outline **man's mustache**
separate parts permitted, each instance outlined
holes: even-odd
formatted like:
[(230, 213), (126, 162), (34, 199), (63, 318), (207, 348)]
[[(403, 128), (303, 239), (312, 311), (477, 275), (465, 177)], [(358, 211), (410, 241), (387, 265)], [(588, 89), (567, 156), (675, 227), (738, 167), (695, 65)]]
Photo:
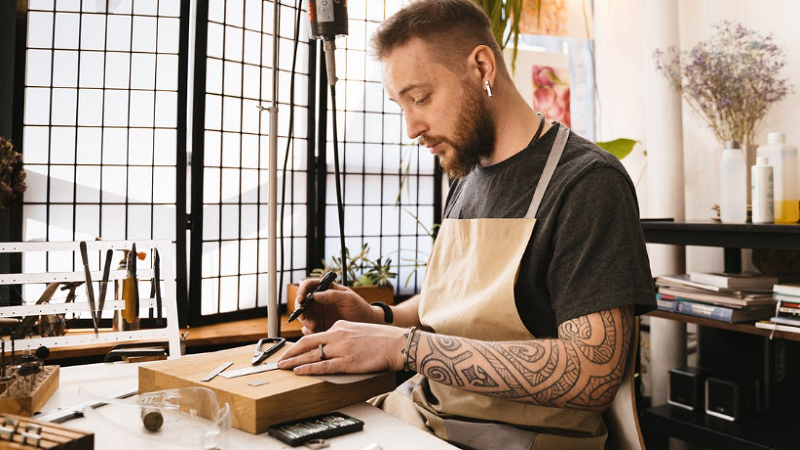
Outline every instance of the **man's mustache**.
[(432, 146), (441, 143), (446, 143), (452, 146), (449, 140), (442, 137), (436, 136), (419, 136), (418, 141), (419, 145), (426, 146)]

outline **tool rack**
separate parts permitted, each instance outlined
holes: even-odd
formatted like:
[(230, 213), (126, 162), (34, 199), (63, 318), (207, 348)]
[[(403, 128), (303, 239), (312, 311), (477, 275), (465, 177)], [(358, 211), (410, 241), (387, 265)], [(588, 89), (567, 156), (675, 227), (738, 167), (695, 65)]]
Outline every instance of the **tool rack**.
[[(94, 292), (98, 292), (102, 273), (99, 264), (108, 249), (117, 250), (129, 250), (135, 242), (138, 251), (157, 250), (162, 260), (161, 277), (162, 305), (166, 321), (162, 321), (165, 327), (125, 331), (103, 330), (96, 334), (91, 332), (79, 333), (67, 332), (64, 336), (46, 337), (33, 337), (15, 340), (16, 351), (28, 349), (34, 351), (41, 345), (49, 347), (78, 346), (89, 344), (153, 340), (168, 341), (170, 357), (177, 358), (181, 355), (176, 296), (176, 285), (173, 267), (175, 261), (172, 241), (85, 241), (90, 257), (91, 278), (94, 285)], [(22, 253), (23, 263), (27, 252), (72, 252), (76, 270), (71, 272), (24, 273), (0, 274), (0, 285), (48, 284), (54, 282), (80, 282), (86, 279), (80, 260), (80, 242), (48, 242), (0, 243), (0, 253)], [(91, 313), (86, 296), (77, 296), (73, 303), (57, 303), (33, 304), (39, 299), (24, 299), (22, 305), (12, 306), (0, 306), (0, 318), (23, 318), (27, 316), (53, 314), (70, 314), (78, 312)], [(104, 307), (105, 311), (121, 310), (125, 309), (125, 302), (115, 298), (114, 281), (126, 279), (126, 270), (113, 270), (109, 272), (107, 300)], [(140, 267), (135, 271), (139, 282), (147, 282), (154, 277), (155, 269)], [(156, 300), (143, 295), (140, 299), (140, 316), (156, 305)]]

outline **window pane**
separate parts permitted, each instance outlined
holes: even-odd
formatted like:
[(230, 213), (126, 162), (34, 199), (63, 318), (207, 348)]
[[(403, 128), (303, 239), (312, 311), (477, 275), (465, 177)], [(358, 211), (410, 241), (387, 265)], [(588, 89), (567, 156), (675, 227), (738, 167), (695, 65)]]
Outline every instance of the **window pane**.
[(78, 49), (80, 14), (56, 14), (54, 39), (55, 39), (55, 48), (72, 49)]
[(103, 91), (82, 89), (80, 92), (78, 106), (78, 125), (90, 125), (99, 126), (103, 124)]
[(29, 86), (49, 86), (51, 83), (51, 70), (52, 52), (48, 50), (28, 50), (26, 58), (26, 84)]

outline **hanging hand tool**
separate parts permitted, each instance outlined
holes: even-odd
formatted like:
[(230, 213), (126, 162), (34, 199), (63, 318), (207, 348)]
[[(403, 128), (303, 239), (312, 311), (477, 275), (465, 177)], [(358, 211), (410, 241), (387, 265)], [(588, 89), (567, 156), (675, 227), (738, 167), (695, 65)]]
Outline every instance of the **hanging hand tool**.
[[(154, 276), (151, 282), (151, 287), (150, 298), (156, 298), (156, 324), (161, 326), (162, 320), (162, 303), (160, 279), (161, 278), (160, 271), (160, 256), (157, 249), (153, 249), (154, 255)], [(150, 311), (150, 318), (153, 319), (153, 309), (151, 306)]]
[(123, 288), (123, 299), (125, 302), (125, 307), (123, 311), (123, 318), (128, 323), (132, 323), (138, 318), (139, 308), (139, 304), (138, 281), (136, 276), (137, 268), (136, 257), (137, 259), (135, 243), (127, 256), (127, 277), (125, 280)]
[(106, 255), (103, 272), (102, 279), (100, 286), (98, 302), (98, 310), (97, 317), (99, 322), (102, 317), (102, 313), (104, 308), (105, 299), (107, 292), (108, 283), (113, 254), (113, 250), (108, 248)]
[(98, 334), (98, 322), (96, 313), (95, 302), (91, 273), (89, 266), (87, 246), (85, 241), (81, 241), (79, 245), (84, 268), (86, 287), (86, 291), (92, 320), (95, 334)]

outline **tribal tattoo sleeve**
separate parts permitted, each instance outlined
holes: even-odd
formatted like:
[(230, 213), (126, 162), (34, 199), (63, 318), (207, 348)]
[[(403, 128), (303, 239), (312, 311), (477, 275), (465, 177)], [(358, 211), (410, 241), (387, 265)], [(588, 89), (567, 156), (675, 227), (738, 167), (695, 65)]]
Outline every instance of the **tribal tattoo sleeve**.
[(433, 381), (496, 398), (553, 407), (560, 407), (596, 411), (603, 411), (609, 406), (623, 378), (634, 326), (633, 306), (598, 312), (564, 322), (559, 326), (557, 339), (541, 339), (525, 341), (492, 342), (420, 332), (415, 333), (408, 347), (408, 369), (416, 371)]

